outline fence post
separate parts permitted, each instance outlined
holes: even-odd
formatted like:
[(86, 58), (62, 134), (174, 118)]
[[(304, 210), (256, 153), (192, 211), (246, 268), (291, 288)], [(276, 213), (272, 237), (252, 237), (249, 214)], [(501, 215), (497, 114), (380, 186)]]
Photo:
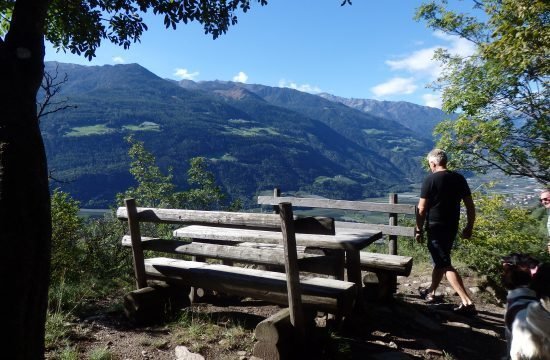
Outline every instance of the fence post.
[[(390, 235), (388, 236), (389, 240), (389, 254), (396, 255), (397, 255), (398, 251), (397, 240), (397, 236), (395, 235)], [(392, 226), (397, 226), (397, 213), (390, 213), (389, 216), (389, 225)], [(389, 196), (389, 203), (392, 204), (397, 204), (398, 202), (398, 195), (395, 193), (390, 193)]]
[(281, 224), (281, 228), (283, 239), (285, 262), (285, 268), (287, 281), (288, 301), (290, 313), (290, 319), (295, 330), (300, 344), (303, 345), (305, 338), (305, 324), (302, 304), (300, 282), (297, 255), (296, 242), (293, 215), (292, 204), (287, 202), (278, 204), (280, 210)]
[(147, 283), (144, 262), (144, 256), (141, 241), (140, 227), (137, 210), (135, 199), (132, 198), (124, 199), (127, 211), (128, 223), (132, 245), (134, 271), (136, 278), (136, 283), (137, 289), (139, 289), (147, 287)]
[[(279, 197), (281, 196), (281, 192), (280, 188), (276, 187), (273, 190), (273, 197)], [(279, 206), (277, 205), (273, 205), (273, 213), (275, 214), (279, 214)]]

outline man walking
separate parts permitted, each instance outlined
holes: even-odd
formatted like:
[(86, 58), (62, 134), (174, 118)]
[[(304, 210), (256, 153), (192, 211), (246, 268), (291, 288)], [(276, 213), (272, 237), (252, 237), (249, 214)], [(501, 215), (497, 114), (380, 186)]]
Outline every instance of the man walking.
[(475, 306), (466, 291), (462, 279), (451, 263), (451, 250), (458, 231), (460, 212), (460, 204), (463, 200), (466, 209), (467, 223), (461, 234), (463, 238), (467, 239), (471, 237), (475, 218), (475, 208), (472, 198), (470, 189), (464, 177), (458, 173), (447, 170), (447, 155), (442, 149), (434, 149), (426, 156), (432, 173), (423, 181), (418, 207), (418, 213), (416, 219), (416, 240), (420, 242), (423, 240), (423, 230), (426, 226), (428, 247), (432, 258), (433, 266), (431, 284), (427, 289), (420, 288), (419, 292), (422, 298), (430, 301), (434, 299), (435, 293), (444, 275), (462, 300), (461, 304), (454, 308), (455, 313), (470, 315), (476, 314)]

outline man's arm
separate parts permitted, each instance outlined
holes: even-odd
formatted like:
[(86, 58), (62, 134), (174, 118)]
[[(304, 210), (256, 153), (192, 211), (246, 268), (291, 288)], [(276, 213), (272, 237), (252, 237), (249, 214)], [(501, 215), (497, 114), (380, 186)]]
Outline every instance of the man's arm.
[(415, 238), (417, 242), (421, 242), (423, 237), (423, 228), (426, 217), (427, 205), (427, 199), (423, 198), (420, 198), (417, 206), (416, 223), (415, 234)]
[(462, 237), (466, 239), (469, 239), (472, 235), (473, 228), (475, 220), (476, 215), (475, 206), (471, 195), (469, 195), (465, 197), (464, 196), (463, 201), (466, 208), (467, 222), (467, 223), (465, 227), (462, 232)]

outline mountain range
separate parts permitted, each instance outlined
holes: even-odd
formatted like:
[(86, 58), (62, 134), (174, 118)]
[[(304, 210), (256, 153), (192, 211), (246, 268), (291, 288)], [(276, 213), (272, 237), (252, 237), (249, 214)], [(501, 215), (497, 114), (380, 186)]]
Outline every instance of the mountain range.
[(134, 185), (129, 170), (128, 142), (124, 140), (129, 134), (144, 142), (145, 148), (154, 155), (162, 169), (173, 168), (176, 185), (182, 190), (187, 187), (186, 174), (189, 159), (200, 155), (206, 159), (219, 184), (233, 199), (240, 198), (247, 205), (253, 204), (253, 196), (278, 186), (285, 192), (305, 192), (333, 198), (358, 199), (407, 189), (425, 174), (420, 162), (433, 144), (426, 135), (445, 115), (441, 110), (408, 103), (376, 102), (366, 100), (360, 105), (358, 99), (343, 99), (327, 94), (315, 95), (291, 89), (221, 81), (192, 82), (162, 79), (138, 64), (90, 66), (47, 62), (46, 71), (60, 78), (67, 76), (53, 102), (66, 101), (72, 108), (51, 113), (40, 119), (51, 174), (54, 180), (51, 187), (59, 187), (80, 201), (83, 207), (100, 208), (113, 204), (115, 194)]

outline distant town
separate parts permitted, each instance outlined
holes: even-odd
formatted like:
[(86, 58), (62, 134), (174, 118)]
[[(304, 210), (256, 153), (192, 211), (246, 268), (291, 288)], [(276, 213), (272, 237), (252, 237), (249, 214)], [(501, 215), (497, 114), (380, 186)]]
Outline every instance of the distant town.
[(533, 207), (538, 205), (539, 194), (544, 187), (533, 179), (505, 176), (495, 176), (495, 174), (491, 174), (489, 175), (480, 175), (468, 180), (473, 191), (478, 189), (483, 186), (493, 182), (494, 186), (487, 191), (489, 192), (507, 195), (505, 200), (509, 205), (524, 207)]

